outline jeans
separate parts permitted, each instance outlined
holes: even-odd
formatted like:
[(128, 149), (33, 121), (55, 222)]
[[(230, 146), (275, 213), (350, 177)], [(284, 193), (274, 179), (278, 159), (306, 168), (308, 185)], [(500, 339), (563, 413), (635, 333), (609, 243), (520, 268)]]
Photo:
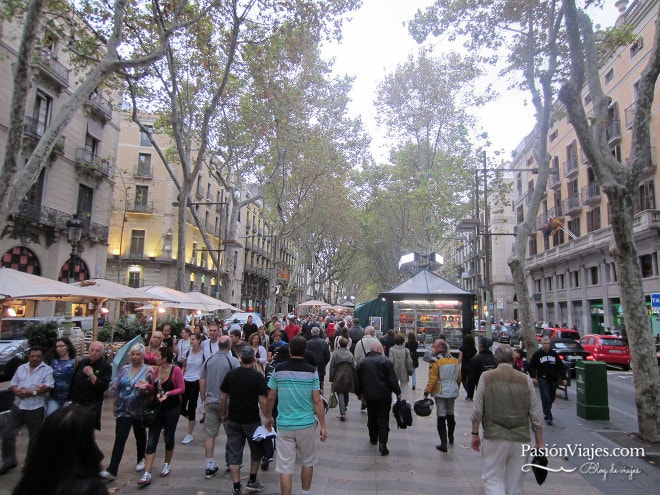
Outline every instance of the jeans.
[(45, 408), (43, 407), (33, 410), (20, 410), (17, 406), (13, 405), (7, 416), (5, 425), (2, 431), (2, 463), (11, 465), (17, 463), (16, 456), (16, 438), (24, 424), (27, 428), (30, 441), (39, 429), (44, 417)]
[(551, 408), (555, 399), (558, 382), (539, 377), (538, 382), (543, 412), (545, 420), (552, 420), (553, 418)]
[(391, 401), (390, 397), (383, 399), (366, 399), (367, 407), (367, 424), (369, 433), (369, 437), (372, 442), (377, 440), (381, 444), (387, 444), (389, 432), (389, 414), (391, 406)]
[(61, 399), (49, 398), (46, 405), (46, 409), (45, 416), (50, 415), (58, 409), (67, 405), (70, 401), (67, 399)]
[(339, 410), (340, 414), (345, 414), (347, 406), (349, 402), (349, 393), (338, 392), (337, 395)]
[(178, 406), (161, 409), (159, 416), (154, 425), (148, 429), (148, 440), (146, 450), (147, 455), (155, 453), (159, 438), (162, 430), (166, 433), (164, 435), (165, 451), (173, 450), (175, 441), (175, 433), (180, 411)]
[(146, 430), (142, 425), (141, 418), (129, 417), (116, 417), (115, 438), (110, 464), (106, 470), (116, 477), (123, 454), (126, 441), (132, 427), (136, 439), (137, 459), (138, 462), (144, 458), (147, 440), (146, 435)]

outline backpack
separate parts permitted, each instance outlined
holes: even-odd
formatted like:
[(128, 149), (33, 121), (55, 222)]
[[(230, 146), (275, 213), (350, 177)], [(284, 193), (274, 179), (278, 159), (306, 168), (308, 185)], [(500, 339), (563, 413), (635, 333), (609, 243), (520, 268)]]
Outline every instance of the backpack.
[(406, 429), (408, 426), (412, 426), (413, 421), (412, 416), (412, 409), (410, 405), (404, 400), (400, 400), (395, 403), (392, 407), (392, 411), (394, 416), (397, 423), (398, 428), (402, 429)]

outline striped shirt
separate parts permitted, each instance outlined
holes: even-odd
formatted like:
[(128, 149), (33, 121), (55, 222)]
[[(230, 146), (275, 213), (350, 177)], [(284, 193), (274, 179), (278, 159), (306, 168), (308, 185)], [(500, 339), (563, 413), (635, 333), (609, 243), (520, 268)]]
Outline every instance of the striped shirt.
[(300, 429), (310, 427), (316, 423), (313, 396), (313, 392), (320, 389), (320, 385), (318, 373), (315, 367), (307, 363), (302, 359), (291, 358), (278, 365), (269, 380), (268, 387), (277, 391), (278, 403), (277, 407), (278, 411), (277, 422), (278, 429), (284, 431)]

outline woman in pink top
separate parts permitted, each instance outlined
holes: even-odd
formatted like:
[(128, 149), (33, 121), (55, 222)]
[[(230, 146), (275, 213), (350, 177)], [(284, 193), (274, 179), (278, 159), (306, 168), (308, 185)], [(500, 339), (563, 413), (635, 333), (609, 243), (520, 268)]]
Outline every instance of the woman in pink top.
[(153, 366), (157, 366), (157, 361), (160, 355), (159, 351), (163, 345), (163, 334), (159, 331), (154, 331), (151, 336), (144, 357), (144, 362), (148, 365)]
[(159, 370), (155, 374), (154, 391), (161, 404), (160, 412), (155, 424), (149, 428), (145, 460), (145, 472), (137, 483), (141, 485), (149, 485), (152, 480), (151, 472), (155, 458), (155, 452), (162, 429), (164, 429), (165, 453), (165, 460), (159, 476), (164, 477), (170, 474), (170, 467), (175, 442), (174, 438), (177, 424), (180, 413), (180, 401), (185, 388), (182, 370), (173, 364), (173, 351), (167, 347), (162, 347), (159, 352), (159, 356), (156, 362)]

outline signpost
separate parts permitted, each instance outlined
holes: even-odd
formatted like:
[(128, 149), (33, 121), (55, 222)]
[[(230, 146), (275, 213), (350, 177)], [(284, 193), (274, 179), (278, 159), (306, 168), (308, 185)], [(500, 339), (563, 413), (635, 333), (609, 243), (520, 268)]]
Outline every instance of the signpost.
[(652, 293), (651, 296), (651, 306), (654, 307), (660, 308), (660, 293)]

